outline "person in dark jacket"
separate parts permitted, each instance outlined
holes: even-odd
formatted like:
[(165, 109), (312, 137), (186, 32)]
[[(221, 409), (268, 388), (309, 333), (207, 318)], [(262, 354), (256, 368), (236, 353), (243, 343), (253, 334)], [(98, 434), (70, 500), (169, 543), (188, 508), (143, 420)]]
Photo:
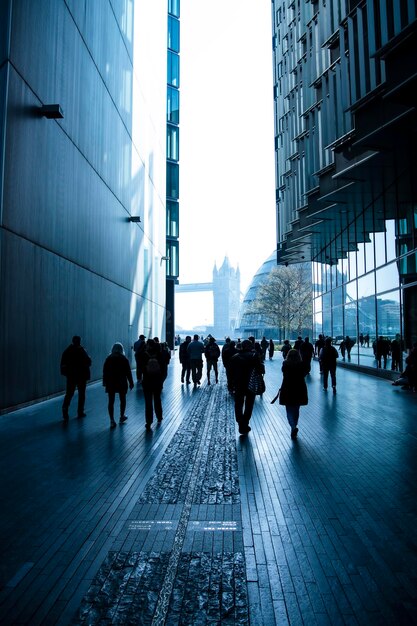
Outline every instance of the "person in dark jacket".
[(218, 360), (220, 356), (220, 348), (216, 342), (214, 337), (210, 336), (209, 340), (205, 348), (204, 353), (206, 358), (207, 378), (207, 384), (210, 385), (210, 373), (212, 367), (215, 375), (215, 382), (218, 383)]
[(78, 389), (78, 412), (77, 414), (79, 418), (87, 416), (84, 411), (86, 390), (87, 381), (90, 379), (90, 373), (91, 359), (84, 348), (81, 345), (81, 337), (75, 335), (72, 339), (72, 344), (66, 348), (61, 357), (60, 370), (62, 375), (66, 377), (66, 392), (62, 406), (63, 420), (68, 421), (69, 417), (69, 407), (76, 389)]
[(243, 435), (248, 433), (251, 429), (249, 425), (255, 400), (255, 394), (248, 389), (249, 381), (253, 368), (259, 373), (264, 374), (265, 370), (264, 366), (261, 361), (261, 357), (256, 353), (252, 342), (248, 340), (244, 340), (240, 351), (231, 358), (229, 363), (230, 375), (234, 391), (235, 411), (235, 416), (239, 426), (239, 433)]
[(188, 346), (191, 341), (191, 336), (187, 335), (184, 342), (180, 343), (179, 354), (179, 359), (182, 366), (181, 377), (181, 383), (184, 383), (184, 379), (187, 385), (190, 383), (191, 365), (190, 361), (190, 357), (187, 350)]
[(143, 355), (143, 377), (142, 384), (145, 401), (145, 425), (147, 430), (151, 430), (154, 411), (158, 422), (163, 420), (163, 412), (161, 399), (161, 395), (164, 379), (164, 374), (166, 362), (159, 343), (152, 339), (148, 339)]
[(136, 364), (136, 372), (137, 384), (140, 385), (142, 379), (141, 362), (141, 354), (144, 350), (146, 345), (146, 338), (142, 333), (134, 344), (133, 343), (132, 350), (133, 348)]
[(328, 387), (328, 377), (330, 372), (333, 391), (333, 393), (336, 393), (336, 364), (338, 356), (338, 352), (334, 346), (332, 346), (332, 341), (330, 337), (325, 338), (325, 345), (321, 350), (319, 355), (319, 359), (322, 367), (323, 375), (323, 387), (326, 391)]
[(283, 378), (280, 391), (279, 403), (286, 407), (287, 420), (291, 428), (291, 438), (296, 439), (298, 432), (298, 426), (300, 406), (304, 406), (308, 404), (308, 398), (307, 387), (305, 381), (305, 374), (304, 365), (302, 361), (298, 350), (292, 348), (288, 353), (282, 367)]
[(124, 423), (128, 418), (125, 414), (126, 404), (126, 398), (128, 387), (133, 390), (134, 384), (130, 364), (125, 355), (123, 346), (120, 342), (116, 342), (113, 346), (110, 355), (106, 358), (103, 368), (103, 385), (108, 396), (108, 411), (110, 419), (110, 427), (113, 428), (117, 425), (114, 419), (114, 406), (116, 393), (119, 394), (120, 404), (120, 424)]
[(275, 345), (273, 340), (271, 338), (269, 341), (268, 351), (269, 355), (269, 359), (271, 360), (273, 358), (275, 349)]
[(310, 373), (311, 369), (311, 362), (314, 355), (314, 348), (313, 344), (309, 341), (309, 337), (305, 337), (304, 341), (302, 343), (299, 348), (299, 352), (304, 366), (306, 375)]
[(268, 341), (264, 335), (260, 343), (262, 354), (262, 360), (265, 361), (266, 357), (266, 352), (268, 348), (269, 344)]
[(289, 340), (287, 339), (285, 339), (283, 344), (281, 348), (281, 351), (283, 359), (285, 360), (289, 351), (293, 348), (292, 347)]
[(227, 381), (227, 387), (230, 392), (233, 392), (233, 386), (230, 374), (229, 364), (231, 359), (238, 351), (236, 347), (236, 342), (232, 340), (228, 337), (222, 349), (221, 356), (224, 368), (225, 368)]
[(192, 379), (195, 387), (201, 383), (202, 372), (203, 366), (202, 356), (204, 353), (205, 347), (202, 341), (199, 340), (199, 336), (195, 333), (193, 341), (190, 342), (187, 348), (187, 350), (190, 360), (192, 376)]

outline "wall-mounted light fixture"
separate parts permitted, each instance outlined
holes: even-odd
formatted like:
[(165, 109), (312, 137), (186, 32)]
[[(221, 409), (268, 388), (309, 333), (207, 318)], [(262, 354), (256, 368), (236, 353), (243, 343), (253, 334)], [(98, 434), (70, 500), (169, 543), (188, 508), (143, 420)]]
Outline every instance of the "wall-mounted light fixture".
[(128, 221), (135, 223), (141, 222), (141, 220), (140, 216), (130, 216), (128, 219)]
[(64, 118), (64, 114), (62, 109), (59, 104), (43, 104), (39, 109), (40, 115), (49, 119), (59, 119)]

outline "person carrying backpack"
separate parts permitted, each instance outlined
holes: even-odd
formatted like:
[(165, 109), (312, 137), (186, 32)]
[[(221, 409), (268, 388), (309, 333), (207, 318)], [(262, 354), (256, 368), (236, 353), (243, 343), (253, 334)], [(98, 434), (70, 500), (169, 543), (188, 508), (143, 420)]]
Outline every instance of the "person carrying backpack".
[(210, 385), (210, 373), (212, 366), (215, 374), (215, 382), (218, 383), (218, 360), (220, 356), (220, 351), (219, 347), (216, 342), (214, 337), (210, 336), (209, 341), (204, 351), (206, 359), (207, 367), (207, 377), (208, 385)]
[(145, 401), (145, 412), (146, 430), (151, 430), (151, 425), (153, 421), (154, 412), (159, 423), (163, 418), (163, 412), (161, 398), (161, 394), (164, 380), (165, 362), (164, 356), (162, 353), (160, 344), (153, 339), (148, 339), (145, 350), (143, 353), (142, 385)]
[(319, 359), (322, 367), (323, 375), (323, 387), (325, 391), (327, 391), (328, 385), (328, 376), (330, 372), (333, 391), (334, 395), (336, 392), (336, 364), (338, 356), (338, 352), (334, 346), (332, 346), (332, 341), (330, 337), (325, 338), (325, 346), (320, 350)]

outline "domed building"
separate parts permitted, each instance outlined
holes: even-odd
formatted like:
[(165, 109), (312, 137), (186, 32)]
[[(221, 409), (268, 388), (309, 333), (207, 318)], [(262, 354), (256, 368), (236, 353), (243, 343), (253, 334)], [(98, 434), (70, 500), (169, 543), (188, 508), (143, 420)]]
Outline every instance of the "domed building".
[(240, 306), (237, 326), (234, 333), (236, 337), (246, 338), (250, 336), (261, 339), (264, 335), (268, 338), (276, 338), (280, 335), (277, 328), (271, 328), (268, 322), (261, 313), (250, 313), (250, 306), (256, 298), (260, 287), (267, 279), (272, 269), (277, 266), (276, 259), (276, 251), (274, 251), (256, 272), (248, 289)]

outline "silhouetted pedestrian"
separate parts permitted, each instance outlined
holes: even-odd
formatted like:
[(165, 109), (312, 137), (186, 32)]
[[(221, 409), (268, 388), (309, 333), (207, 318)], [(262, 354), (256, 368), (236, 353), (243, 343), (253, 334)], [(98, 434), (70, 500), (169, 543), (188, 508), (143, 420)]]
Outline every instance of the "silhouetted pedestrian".
[(161, 350), (161, 346), (153, 339), (148, 339), (145, 350), (143, 354), (143, 377), (142, 384), (145, 401), (145, 425), (147, 430), (151, 430), (151, 426), (153, 419), (154, 411), (158, 422), (161, 422), (163, 418), (163, 412), (161, 398), (164, 377), (165, 358)]
[[(324, 347), (324, 338), (322, 334), (319, 334), (318, 338), (315, 343), (315, 348), (314, 355), (318, 357), (322, 348)], [(320, 374), (322, 374), (322, 366), (319, 358), (319, 364)]]
[(283, 378), (280, 391), (279, 400), (280, 405), (284, 405), (286, 408), (287, 419), (291, 429), (291, 438), (296, 439), (298, 432), (299, 413), (300, 407), (308, 404), (308, 398), (307, 387), (305, 381), (305, 370), (298, 350), (292, 348), (288, 353), (282, 367)]
[(210, 336), (208, 344), (206, 345), (204, 353), (206, 358), (207, 376), (207, 384), (210, 385), (210, 373), (212, 367), (215, 375), (215, 382), (218, 383), (218, 360), (220, 356), (220, 348), (216, 342), (214, 337)]
[(236, 347), (236, 342), (227, 338), (225, 343), (222, 349), (221, 355), (224, 368), (225, 368), (227, 380), (227, 386), (229, 391), (232, 392), (233, 390), (233, 386), (231, 378), (229, 365), (231, 359), (238, 351)]
[(383, 368), (386, 369), (390, 346), (388, 340), (381, 336), (379, 336), (376, 342), (376, 354), (377, 364), (378, 368), (381, 368), (383, 363)]
[(106, 358), (103, 368), (103, 385), (108, 395), (108, 411), (110, 419), (110, 428), (116, 427), (116, 423), (114, 419), (114, 407), (116, 394), (119, 394), (120, 406), (120, 424), (124, 423), (128, 418), (125, 414), (126, 404), (126, 398), (128, 387), (133, 390), (134, 384), (130, 364), (125, 355), (124, 348), (120, 342), (116, 342), (113, 346), (110, 355)]
[(187, 335), (184, 342), (180, 343), (179, 354), (179, 359), (182, 366), (181, 377), (181, 383), (184, 383), (184, 379), (186, 381), (186, 385), (190, 383), (191, 366), (190, 361), (190, 357), (187, 350), (188, 346), (191, 341), (191, 336)]
[[(162, 375), (163, 383), (164, 383), (168, 375), (168, 367), (171, 360), (171, 351), (169, 347), (167, 342), (162, 342), (160, 344), (162, 360)], [(158, 338), (155, 338), (155, 342), (156, 340)]]
[(352, 360), (351, 359), (351, 350), (354, 344), (355, 344), (355, 340), (354, 340), (347, 335), (345, 339), (346, 353), (347, 353), (348, 361)]
[(391, 369), (394, 371), (400, 371), (402, 364), (402, 343), (400, 335), (396, 334), (395, 338), (391, 342), (390, 348), (391, 354)]
[(309, 337), (306, 337), (300, 346), (299, 350), (300, 356), (304, 366), (306, 375), (310, 373), (311, 369), (311, 362), (314, 355), (314, 348), (313, 344), (309, 341)]
[(336, 393), (336, 364), (338, 356), (338, 352), (334, 346), (332, 346), (332, 341), (330, 337), (325, 338), (325, 346), (321, 349), (319, 357), (322, 366), (323, 374), (323, 387), (326, 391), (328, 387), (328, 377), (330, 372), (333, 393)]
[(294, 343), (293, 349), (300, 350), (301, 344), (302, 346), (303, 341), (302, 337), (299, 335)]
[(269, 357), (270, 361), (273, 358), (275, 349), (275, 345), (273, 340), (271, 338), (269, 341), (269, 345), (268, 349)]
[(134, 344), (133, 347), (136, 364), (136, 373), (137, 383), (140, 384), (142, 377), (142, 370), (141, 355), (145, 349), (146, 343), (146, 338), (142, 333)]
[(260, 355), (256, 353), (252, 342), (245, 339), (242, 343), (241, 350), (234, 355), (229, 361), (230, 376), (234, 390), (235, 416), (239, 426), (239, 433), (243, 435), (248, 433), (251, 429), (249, 425), (255, 400), (255, 394), (248, 389), (251, 374), (254, 369), (258, 373), (262, 374), (266, 371), (261, 361)]
[(281, 351), (283, 359), (285, 360), (289, 351), (293, 348), (292, 347), (288, 339), (285, 339), (283, 345), (281, 348)]
[(264, 361), (266, 357), (266, 352), (268, 348), (269, 344), (265, 336), (264, 335), (260, 343), (261, 348), (262, 352), (262, 360)]
[(79, 418), (87, 416), (84, 411), (85, 404), (86, 386), (87, 382), (90, 378), (90, 373), (91, 359), (84, 348), (81, 345), (81, 336), (73, 336), (71, 345), (66, 348), (61, 357), (60, 370), (62, 375), (66, 377), (66, 392), (62, 406), (63, 420), (68, 421), (69, 417), (69, 408), (76, 389), (78, 389), (78, 408), (77, 415)]
[(192, 379), (195, 387), (201, 383), (202, 371), (203, 365), (202, 356), (204, 353), (204, 345), (202, 341), (199, 341), (199, 336), (195, 333), (193, 340), (189, 344), (187, 348), (188, 353), (190, 358), (190, 362), (192, 375)]

